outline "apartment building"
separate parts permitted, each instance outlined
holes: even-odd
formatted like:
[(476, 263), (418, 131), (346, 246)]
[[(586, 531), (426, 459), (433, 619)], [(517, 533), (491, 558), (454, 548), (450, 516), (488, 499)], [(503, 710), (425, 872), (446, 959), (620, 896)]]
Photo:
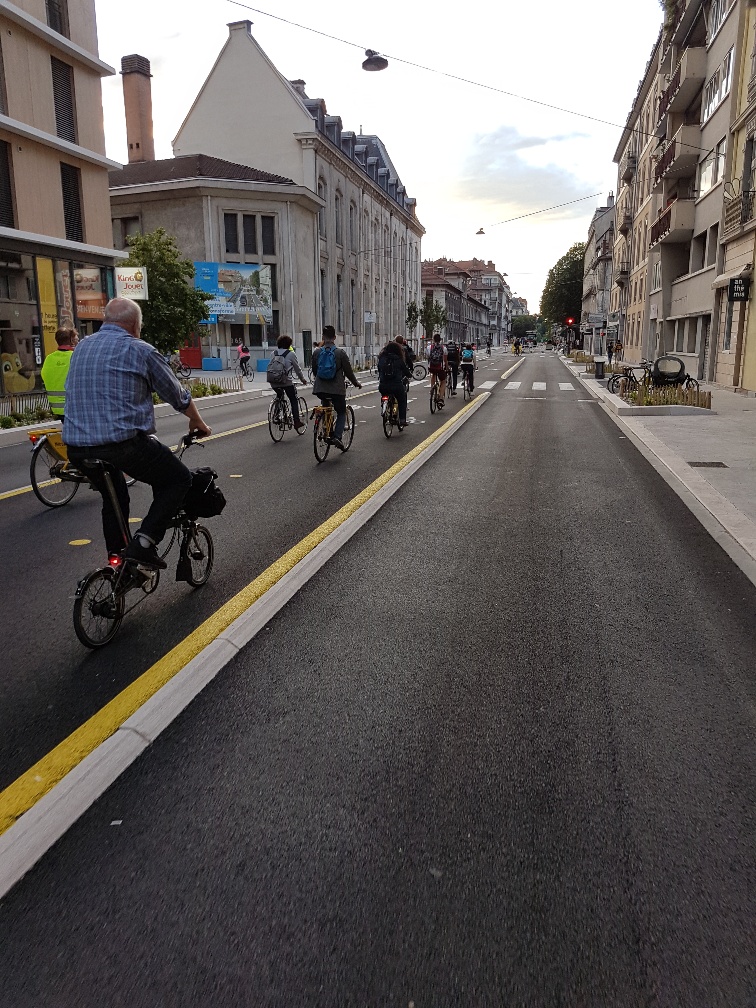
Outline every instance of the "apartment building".
[(602, 354), (606, 348), (606, 333), (612, 284), (612, 265), (615, 219), (614, 195), (610, 193), (606, 205), (595, 210), (589, 229), (584, 264), (581, 327), (584, 348), (587, 353)]
[(279, 229), (286, 243), (296, 243), (307, 252), (311, 266), (309, 273), (299, 273), (299, 288), (292, 293), (298, 302), (298, 327), (319, 334), (324, 324), (334, 324), (338, 338), (355, 359), (370, 355), (390, 337), (404, 332), (407, 304), (420, 299), (421, 275), (420, 243), (424, 230), (416, 215), (416, 201), (409, 196), (380, 137), (345, 130), (340, 117), (328, 114), (324, 99), (308, 97), (304, 80), (287, 81), (278, 71), (252, 36), (250, 21), (229, 23), (229, 38), (174, 139), (175, 156), (206, 154), (232, 163), (251, 166), (306, 188), (316, 195), (321, 206), (311, 233)]
[(105, 157), (100, 78), (116, 72), (98, 58), (94, 0), (20, 0), (0, 4), (0, 350), (2, 354), (2, 392), (9, 395), (39, 388), (39, 371), (45, 354), (55, 349), (54, 333), (59, 325), (73, 325), (86, 334), (99, 327), (107, 300), (113, 295), (113, 265), (120, 256), (112, 248), (108, 193), (108, 169), (121, 166)]
[[(435, 262), (426, 262), (422, 264), (421, 284), (422, 298), (434, 302), (446, 310), (447, 323), (441, 331), (444, 342), (455, 342), (463, 345), (467, 340), (467, 314), (465, 306), (466, 288), (471, 279), (468, 273), (449, 260), (440, 260)], [(425, 336), (429, 337), (433, 334), (425, 332)]]
[[(756, 185), (756, 6), (743, 4), (737, 33), (741, 41), (736, 58), (733, 81), (733, 118), (728, 145), (731, 153), (724, 186), (723, 247), (722, 273), (714, 281), (720, 296), (717, 331), (717, 353), (714, 370), (716, 383), (744, 391), (756, 391), (756, 314), (750, 308), (751, 287), (756, 259), (756, 214), (754, 204)], [(747, 300), (734, 300), (741, 295)]]
[(486, 262), (474, 258), (466, 261), (459, 261), (458, 265), (469, 272), (471, 279), (468, 293), (484, 303), (488, 309), (488, 335), (496, 346), (508, 344), (510, 338), (512, 310), (512, 293), (506, 279), (507, 274), (498, 271), (495, 264), (490, 260)]

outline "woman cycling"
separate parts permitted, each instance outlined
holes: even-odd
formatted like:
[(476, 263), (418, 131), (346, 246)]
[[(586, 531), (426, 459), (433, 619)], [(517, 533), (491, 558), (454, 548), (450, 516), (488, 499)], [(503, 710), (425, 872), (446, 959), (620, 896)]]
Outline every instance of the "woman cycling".
[(245, 377), (249, 377), (249, 372), (250, 350), (243, 342), (238, 345), (237, 350), (238, 353), (240, 370)]

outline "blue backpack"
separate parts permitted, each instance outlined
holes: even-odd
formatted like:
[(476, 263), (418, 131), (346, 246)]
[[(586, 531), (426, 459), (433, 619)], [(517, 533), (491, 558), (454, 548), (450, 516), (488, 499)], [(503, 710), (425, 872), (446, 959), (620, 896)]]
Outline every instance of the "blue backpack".
[(320, 348), (317, 365), (317, 377), (326, 380), (330, 380), (335, 377), (337, 370), (337, 366), (335, 350), (335, 346), (331, 344), (327, 344)]

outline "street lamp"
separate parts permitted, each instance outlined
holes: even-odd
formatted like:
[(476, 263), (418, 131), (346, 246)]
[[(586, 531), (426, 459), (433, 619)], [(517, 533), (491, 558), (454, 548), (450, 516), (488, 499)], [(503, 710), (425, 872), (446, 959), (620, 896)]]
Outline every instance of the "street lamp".
[(362, 66), (363, 70), (368, 71), (378, 71), (386, 69), (388, 65), (387, 59), (372, 49), (368, 49), (364, 51), (367, 58), (363, 61)]

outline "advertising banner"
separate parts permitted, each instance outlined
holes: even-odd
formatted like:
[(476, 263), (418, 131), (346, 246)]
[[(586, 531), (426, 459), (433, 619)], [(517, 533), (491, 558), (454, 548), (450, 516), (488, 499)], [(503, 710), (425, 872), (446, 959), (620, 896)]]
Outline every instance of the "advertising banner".
[(102, 320), (104, 316), (104, 311), (107, 300), (107, 294), (102, 288), (102, 274), (100, 268), (74, 268), (74, 276), (77, 316), (82, 320), (97, 319)]
[(270, 325), (273, 321), (272, 304), (271, 271), (269, 265), (229, 264), (206, 262), (195, 262), (195, 288), (212, 295), (213, 300), (207, 303), (208, 323), (215, 323), (220, 320), (235, 323), (257, 323)]
[(115, 267), (116, 285), (116, 296), (136, 300), (148, 300), (147, 272), (145, 267)]
[(53, 260), (38, 256), (36, 260), (38, 294), (41, 314), (42, 332), (45, 356), (57, 350), (55, 336), (58, 326), (58, 317)]

